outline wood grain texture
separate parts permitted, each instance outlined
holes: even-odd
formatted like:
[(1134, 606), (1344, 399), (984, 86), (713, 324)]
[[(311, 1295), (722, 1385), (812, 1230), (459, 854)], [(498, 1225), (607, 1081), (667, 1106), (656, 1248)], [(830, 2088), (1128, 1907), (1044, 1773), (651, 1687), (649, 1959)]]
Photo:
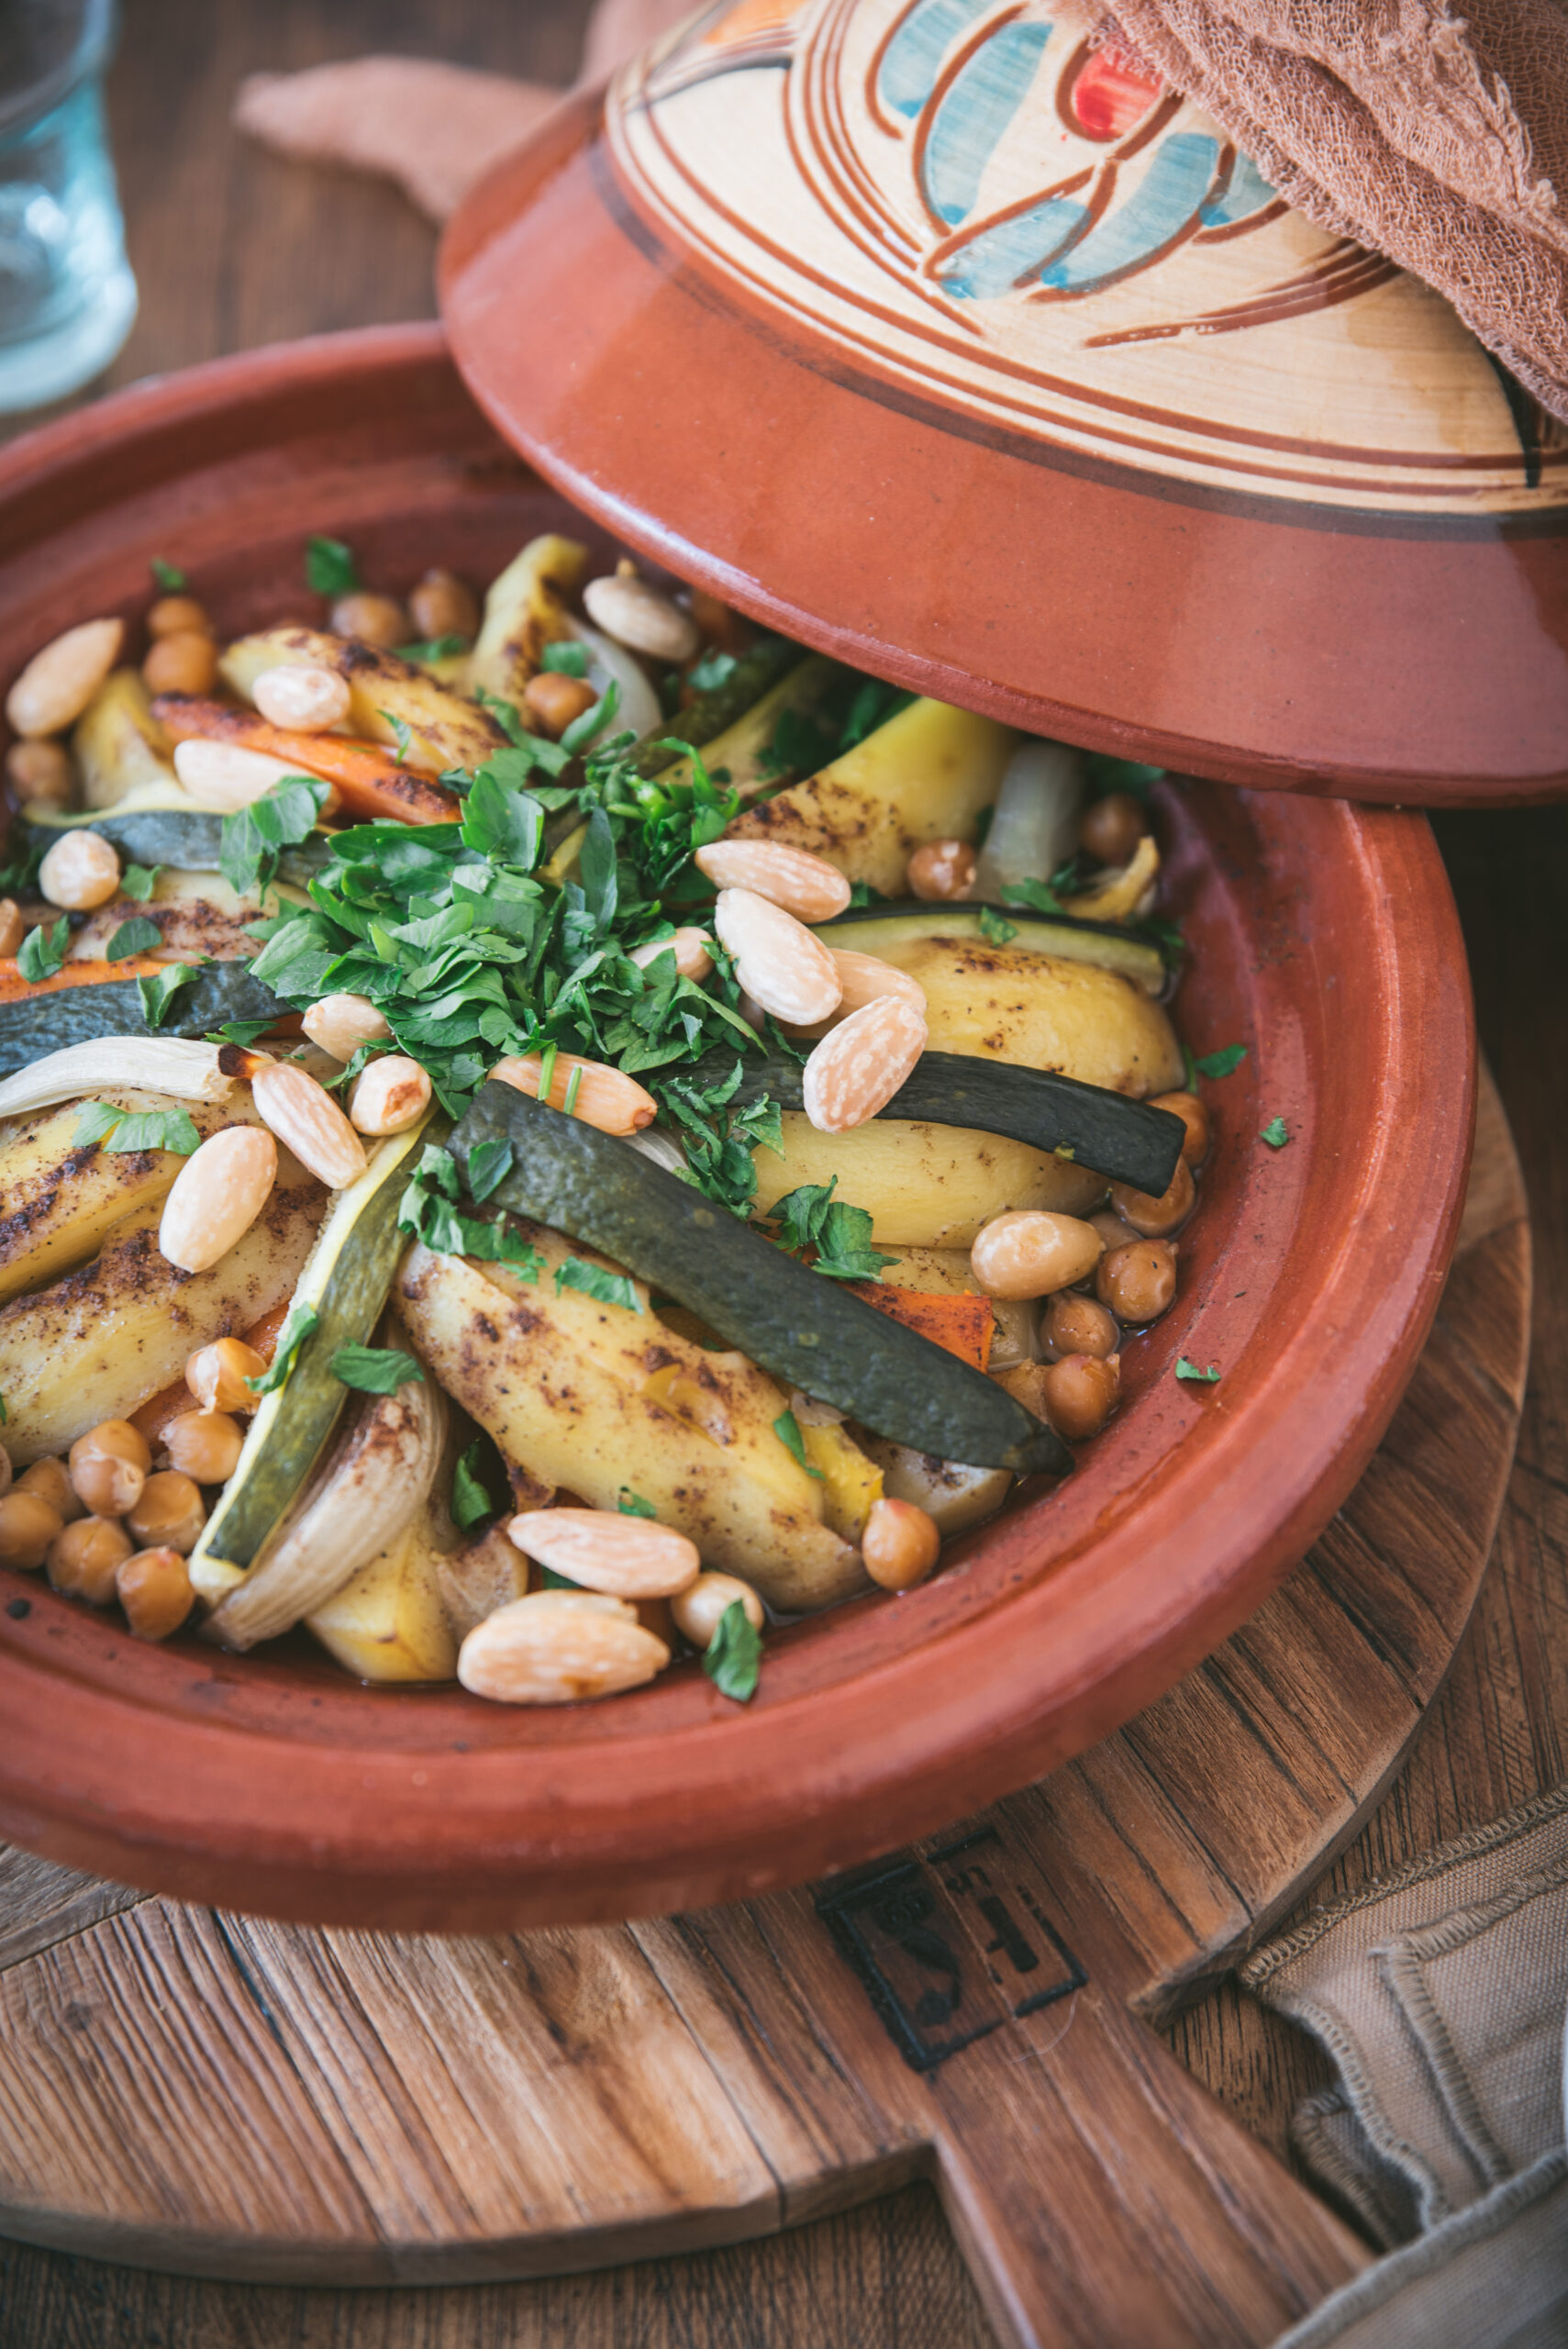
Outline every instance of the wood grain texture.
[[(13, 2244), (0, 2245), (0, 2340), (28, 2349), (765, 2349), (807, 2342), (844, 2349), (980, 2349), (995, 2338), (945, 2227), (932, 2186), (921, 2182), (848, 2212), (826, 2216), (803, 2185), (783, 2197), (793, 2231), (751, 2243), (584, 2276), (419, 2291), (353, 2292), (193, 2281)], [(567, 78), (577, 8), (559, 2), (518, 14), (457, 0), (435, 21), (403, 0), (278, 0), (263, 13), (218, 0), (200, 27), (172, 0), (131, 0), (116, 86), (120, 159), (143, 295), (142, 318), (117, 376), (187, 362), (246, 341), (429, 310), (428, 232), (391, 193), (256, 157), (225, 134), (227, 91), (240, 72), (366, 49), (428, 49), (525, 72), (548, 70), (540, 44), (556, 43)], [(1557, 1077), (1568, 1049), (1568, 975), (1562, 967), (1568, 814), (1446, 821), (1443, 829), (1474, 960), (1483, 1030), (1525, 1160), (1541, 1256), (1534, 1373), (1494, 1573), (1414, 1759), (1324, 1887), (1328, 1895), (1561, 1777), (1568, 1718), (1568, 1517), (1561, 1475), (1568, 1397), (1568, 1194)], [(648, 1965), (677, 1988), (749, 2131), (767, 2131), (796, 2178), (833, 2165), (891, 2182), (871, 2120), (839, 2076), (830, 2044), (809, 2033), (786, 2085), (738, 2060), (788, 2027), (798, 2005), (778, 1970), (751, 1972), (740, 2002), (720, 1953), (696, 1946), (690, 1925), (636, 1929)], [(1282, 2147), (1290, 2102), (1317, 2076), (1300, 2035), (1223, 1985), (1177, 2018), (1168, 2035), (1195, 2074), (1258, 2135)], [(1123, 1781), (1142, 1787), (1140, 1832), (1194, 1840), (1150, 1794), (1147, 1760), (1123, 1754), (1073, 1800), (1106, 1822), (1099, 1848), (1114, 1905), (1128, 1907), (1113, 1820)], [(47, 1947), (73, 1899), (129, 1899), (28, 1865), (6, 1888)], [(1242, 1909), (1214, 1862), (1204, 1907), (1150, 1939), (1179, 1955)], [(332, 236), (312, 233), (329, 194)], [(1503, 1292), (1481, 1279), (1480, 1310)]]

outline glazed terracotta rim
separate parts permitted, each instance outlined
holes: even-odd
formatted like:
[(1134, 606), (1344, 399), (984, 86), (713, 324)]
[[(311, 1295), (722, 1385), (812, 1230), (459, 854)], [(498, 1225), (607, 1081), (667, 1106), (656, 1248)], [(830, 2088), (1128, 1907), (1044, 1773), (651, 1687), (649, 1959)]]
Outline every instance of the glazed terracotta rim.
[[(1199, 1052), (1259, 1015), (1251, 1060), (1217, 1092), (1221, 1140), (1205, 1211), (1189, 1229), (1186, 1299), (1141, 1345), (1130, 1405), (1070, 1482), (962, 1541), (944, 1575), (906, 1599), (864, 1599), (781, 1635), (753, 1707), (732, 1707), (690, 1665), (633, 1697), (552, 1714), (510, 1712), (451, 1692), (363, 1692), (324, 1664), (218, 1657), (192, 1639), (155, 1651), (27, 1577), (0, 1577), (0, 1831), (56, 1858), (161, 1891), (310, 1920), (455, 1931), (616, 1917), (743, 1896), (862, 1859), (968, 1812), (1106, 1734), (1221, 1642), (1293, 1565), (1350, 1489), (1382, 1436), (1429, 1330), (1458, 1227), (1473, 1109), (1473, 1030), (1458, 918), (1429, 829), (1419, 817), (1197, 785), (1173, 791), (1164, 812), (1176, 906), (1191, 901), (1208, 942), (1183, 987), (1183, 1018)], [(26, 549), (0, 574), (7, 668), (79, 602), (90, 530), (100, 531), (106, 601), (146, 602), (145, 559), (183, 497), (217, 546), (226, 464), (329, 529), (349, 507), (316, 507), (316, 482), (371, 514), (378, 496), (448, 499), (469, 528), (488, 499), (534, 495), (517, 468), (501, 472), (448, 368), (439, 330), (417, 326), (334, 338), (229, 360), (121, 395), (0, 451), (0, 518), (86, 511), (61, 529), (52, 563)], [(1172, 1376), (1177, 1351), (1220, 1359), (1219, 1384), (1191, 1388)], [(1276, 1154), (1256, 1139), (1271, 1115), (1285, 1114), (1294, 1141)], [(189, 462), (189, 485), (158, 488), (158, 466)], [(301, 489), (287, 486), (282, 437), (293, 431)], [(421, 435), (463, 450), (417, 462)], [(119, 517), (112, 500), (129, 474), (141, 486)], [(196, 460), (211, 445), (218, 468), (203, 490)]]
[[(536, 135), (482, 178), (447, 226), (439, 260), (441, 306), (458, 367), (496, 429), (572, 500), (638, 551), (801, 640), (906, 686), (1085, 747), (1229, 782), (1405, 806), (1530, 803), (1568, 792), (1568, 507), (1520, 518), (1416, 518), (1217, 491), (1033, 443), (1021, 454), (1001, 432), (969, 425), (864, 359), (855, 367), (741, 298), (641, 212), (606, 153), (600, 93), (564, 100)], [(748, 500), (748, 483), (787, 465), (792, 495)], [(940, 548), (948, 569), (926, 565), (921, 548)]]

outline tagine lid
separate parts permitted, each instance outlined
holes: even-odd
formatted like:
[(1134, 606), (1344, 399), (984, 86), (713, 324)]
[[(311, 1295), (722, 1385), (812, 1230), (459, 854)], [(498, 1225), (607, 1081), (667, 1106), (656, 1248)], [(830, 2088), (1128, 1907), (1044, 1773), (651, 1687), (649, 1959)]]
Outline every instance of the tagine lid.
[(573, 102), (473, 192), (446, 233), (442, 307), (457, 364), (493, 420), (543, 473), (636, 550), (801, 640), (913, 687), (1073, 741), (1230, 781), (1413, 804), (1514, 802), (1568, 793), (1568, 433), (1504, 374), (1434, 291), (1286, 206), (1216, 124), (1066, 7), (966, 0), (747, 0), (708, 7), (621, 72), (604, 96)]

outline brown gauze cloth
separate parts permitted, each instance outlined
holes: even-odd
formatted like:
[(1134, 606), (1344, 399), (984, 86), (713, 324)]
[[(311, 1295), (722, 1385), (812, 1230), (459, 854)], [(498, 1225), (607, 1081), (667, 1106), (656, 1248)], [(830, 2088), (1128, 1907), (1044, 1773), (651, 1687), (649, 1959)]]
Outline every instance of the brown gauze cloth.
[(1443, 294), (1484, 344), (1557, 417), (1568, 421), (1568, 6), (1561, 0), (1471, 0), (1462, 12), (1443, 0), (1118, 0), (1114, 23), (1164, 79), (1207, 108), (1284, 198), (1321, 228), (1373, 247)]
[[(1100, 21), (1102, 38), (1124, 39), (1169, 82), (1204, 106), (1288, 201), (1325, 229), (1373, 247), (1444, 294), (1476, 335), (1551, 413), (1568, 422), (1568, 0), (1473, 0), (1462, 17), (1441, 0), (1124, 0)], [(242, 89), (235, 116), (240, 128), (287, 152), (389, 173), (428, 212), (443, 217), (486, 166), (536, 127), (560, 94), (537, 85), (409, 59), (368, 58), (287, 76), (255, 76)], [(660, 32), (693, 13), (689, 0), (600, 0), (590, 18), (579, 87), (595, 83)]]

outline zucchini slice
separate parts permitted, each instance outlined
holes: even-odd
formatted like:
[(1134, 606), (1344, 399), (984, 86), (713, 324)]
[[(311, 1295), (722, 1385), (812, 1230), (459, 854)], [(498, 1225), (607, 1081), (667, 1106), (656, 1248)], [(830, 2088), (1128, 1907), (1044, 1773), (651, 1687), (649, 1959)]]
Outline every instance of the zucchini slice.
[(428, 1130), (428, 1122), (384, 1141), (361, 1178), (336, 1197), (294, 1293), (293, 1309), (309, 1308), (318, 1316), (316, 1328), (300, 1347), (284, 1386), (263, 1397), (251, 1423), (238, 1464), (189, 1561), (192, 1582), (202, 1599), (214, 1606), (240, 1581), (302, 1488), (350, 1395), (329, 1367), (340, 1347), (366, 1343), (384, 1307), (396, 1265), (407, 1241), (395, 1224), (409, 1174)]
[(204, 964), (172, 996), (156, 1030), (148, 1025), (137, 979), (128, 979), (54, 988), (0, 1001), (0, 1077), (7, 1077), (46, 1055), (95, 1038), (159, 1036), (201, 1038), (226, 1022), (292, 1018), (292, 1008), (250, 976), (247, 963), (233, 961)]
[[(19, 826), (19, 838), (41, 855), (63, 829), (91, 829), (111, 841), (124, 863), (188, 872), (218, 872), (224, 817), (217, 814), (171, 809), (144, 809), (86, 817), (26, 818)], [(316, 834), (304, 843), (280, 852), (277, 878), (304, 888), (326, 868), (329, 850), (324, 835)]]
[[(1000, 1134), (1045, 1152), (1061, 1151), (1096, 1174), (1160, 1197), (1173, 1178), (1186, 1132), (1180, 1117), (1104, 1087), (1010, 1063), (930, 1050), (922, 1055), (909, 1079), (877, 1116)], [(746, 1061), (731, 1106), (747, 1106), (765, 1094), (784, 1111), (804, 1109), (803, 1066), (789, 1057), (770, 1053), (763, 1062)], [(699, 1085), (723, 1082), (734, 1066), (735, 1055), (720, 1052), (698, 1063), (689, 1075)]]
[(510, 1141), (513, 1165), (490, 1196), (496, 1205), (581, 1240), (678, 1301), (783, 1385), (831, 1403), (874, 1431), (921, 1452), (970, 1464), (1061, 1475), (1071, 1470), (1072, 1455), (1061, 1439), (984, 1375), (787, 1256), (720, 1207), (625, 1143), (493, 1081), (483, 1085), (451, 1137), (450, 1150), (465, 1177), (469, 1151), (484, 1141)]
[(661, 773), (679, 757), (679, 751), (668, 748), (669, 740), (700, 749), (732, 727), (784, 677), (806, 658), (805, 648), (784, 638), (767, 635), (742, 655), (722, 684), (699, 696), (690, 707), (677, 713), (633, 759), (637, 773), (648, 777)]
[(984, 940), (980, 918), (984, 910), (1006, 920), (1016, 933), (1013, 943), (1062, 959), (1088, 962), (1123, 974), (1153, 996), (1163, 990), (1166, 968), (1157, 947), (1120, 927), (1069, 916), (1043, 917), (1009, 904), (985, 906), (966, 900), (954, 904), (918, 902), (883, 904), (852, 908), (816, 930), (825, 943), (874, 955), (884, 955), (890, 945), (907, 939), (942, 938)]

